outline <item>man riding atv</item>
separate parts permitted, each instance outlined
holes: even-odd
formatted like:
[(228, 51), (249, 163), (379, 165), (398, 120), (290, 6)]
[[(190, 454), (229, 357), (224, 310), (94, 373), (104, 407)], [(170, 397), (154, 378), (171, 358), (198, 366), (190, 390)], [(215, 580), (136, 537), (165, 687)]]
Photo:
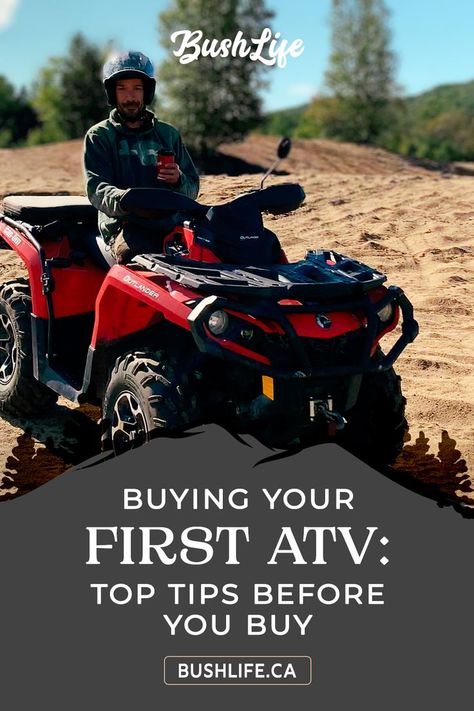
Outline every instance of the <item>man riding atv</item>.
[[(118, 263), (126, 263), (135, 255), (149, 251), (161, 251), (159, 240), (172, 229), (177, 218), (172, 217), (149, 219), (128, 215), (119, 203), (128, 188), (152, 188), (165, 187), (195, 199), (199, 190), (199, 176), (177, 129), (158, 119), (146, 106), (152, 104), (156, 85), (153, 66), (149, 58), (139, 52), (131, 51), (114, 56), (103, 67), (103, 82), (109, 104), (114, 107), (107, 119), (90, 128), (85, 139), (84, 161), (88, 199), (99, 212), (99, 227), (103, 242), (103, 251), (109, 251)], [(158, 155), (165, 150), (171, 161), (161, 162)]]
[[(198, 190), (187, 172), (191, 163), (175, 130), (150, 117), (151, 126), (145, 128), (139, 84), (131, 88), (140, 98), (121, 98), (130, 85), (115, 87), (114, 70), (109, 75), (117, 105), (109, 120), (89, 131), (86, 147), (90, 202), (85, 196), (5, 196), (0, 221), (0, 239), (20, 256), (28, 271), (28, 279), (14, 279), (0, 286), (0, 409), (17, 416), (35, 417), (51, 408), (59, 394), (76, 403), (89, 402), (102, 405), (103, 447), (119, 454), (162, 434), (172, 434), (212, 421), (237, 434), (250, 433), (268, 446), (283, 449), (334, 440), (374, 465), (392, 464), (402, 447), (406, 431), (405, 402), (393, 364), (418, 333), (411, 303), (398, 286), (385, 286), (385, 274), (332, 250), (312, 249), (298, 262), (289, 263), (276, 235), (265, 226), (262, 215), (291, 213), (302, 205), (306, 194), (298, 183), (261, 186), (226, 202), (211, 205), (199, 203), (182, 192)], [(127, 255), (138, 247), (125, 242), (142, 227), (138, 218), (149, 213), (158, 217), (180, 215), (167, 235), (149, 233), (146, 247), (129, 261)], [(155, 180), (156, 151), (164, 145), (173, 147), (182, 174), (175, 185), (176, 168), (163, 173), (164, 180)], [(97, 249), (97, 211), (100, 207), (100, 230), (122, 263), (107, 264)], [(285, 138), (277, 149), (278, 160), (287, 156), (291, 143)], [(143, 103), (150, 101), (152, 84), (145, 81)], [(381, 341), (392, 332), (388, 347), (383, 351)], [(123, 237), (124, 251), (116, 249), (118, 235)], [(136, 75), (120, 75), (121, 80), (136, 80)], [(142, 74), (152, 79), (150, 68)]]

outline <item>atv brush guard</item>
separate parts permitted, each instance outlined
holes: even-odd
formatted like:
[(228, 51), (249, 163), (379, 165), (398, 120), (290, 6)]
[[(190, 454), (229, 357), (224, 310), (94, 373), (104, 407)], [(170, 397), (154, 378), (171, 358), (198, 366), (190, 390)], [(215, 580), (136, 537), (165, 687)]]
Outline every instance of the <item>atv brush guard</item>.
[[(271, 322), (279, 326), (282, 338), (288, 347), (288, 359), (292, 365), (291, 370), (274, 367), (270, 361), (262, 363), (251, 357), (245, 360), (249, 366), (274, 377), (289, 378), (317, 378), (326, 376), (349, 375), (388, 370), (406, 347), (418, 335), (418, 323), (413, 319), (413, 307), (400, 287), (390, 286), (381, 300), (373, 301), (369, 296), (370, 291), (384, 282), (387, 277), (354, 260), (349, 260), (335, 252), (309, 252), (305, 260), (293, 265), (281, 265), (265, 269), (259, 268), (238, 269), (229, 265), (204, 266), (173, 259), (164, 259), (156, 255), (146, 255), (135, 258), (135, 262), (148, 270), (166, 275), (182, 286), (207, 294), (194, 308), (188, 318), (196, 344), (202, 353), (230, 360), (240, 360), (244, 356), (229, 349), (229, 335), (226, 331), (220, 338), (214, 337), (208, 329), (209, 317), (218, 310), (255, 319), (255, 328), (259, 329), (259, 322)], [(302, 342), (289, 319), (288, 314), (323, 314), (346, 311), (363, 313), (365, 321), (364, 336), (359, 358), (350, 365), (316, 366), (311, 364)], [(371, 359), (378, 334), (384, 329), (378, 313), (391, 306), (395, 318), (399, 308), (403, 318), (401, 325), (402, 333), (386, 355), (376, 362)], [(288, 300), (300, 302), (296, 304), (287, 304)], [(307, 280), (310, 273), (313, 277), (312, 281)]]

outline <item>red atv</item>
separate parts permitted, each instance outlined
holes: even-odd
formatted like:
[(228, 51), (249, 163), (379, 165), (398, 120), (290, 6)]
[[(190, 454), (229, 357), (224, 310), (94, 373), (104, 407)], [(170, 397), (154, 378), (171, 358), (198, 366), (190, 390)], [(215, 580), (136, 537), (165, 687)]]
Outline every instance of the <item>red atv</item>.
[[(128, 213), (154, 216), (180, 212), (183, 221), (164, 239), (162, 253), (137, 256), (127, 266), (108, 265), (97, 239), (97, 213), (84, 197), (12, 196), (5, 198), (0, 221), (0, 237), (21, 256), (29, 277), (6, 283), (0, 289), (0, 407), (17, 416), (36, 417), (52, 406), (59, 394), (74, 402), (102, 402), (104, 447), (119, 453), (140, 445), (158, 433), (178, 431), (206, 422), (216, 422), (236, 433), (251, 433), (271, 448), (299, 447), (333, 438), (366, 460), (378, 465), (392, 462), (402, 447), (406, 426), (403, 397), (392, 364), (418, 331), (410, 302), (398, 286), (384, 287), (386, 276), (361, 263), (331, 251), (309, 251), (304, 260), (289, 264), (276, 236), (262, 224), (262, 212), (283, 213), (295, 210), (304, 201), (304, 192), (297, 183), (264, 187), (218, 206), (206, 206), (165, 189), (130, 189), (121, 202)], [(382, 337), (396, 327), (401, 315), (401, 333), (385, 356), (379, 346)], [(290, 144), (280, 144), (279, 157), (286, 155)]]

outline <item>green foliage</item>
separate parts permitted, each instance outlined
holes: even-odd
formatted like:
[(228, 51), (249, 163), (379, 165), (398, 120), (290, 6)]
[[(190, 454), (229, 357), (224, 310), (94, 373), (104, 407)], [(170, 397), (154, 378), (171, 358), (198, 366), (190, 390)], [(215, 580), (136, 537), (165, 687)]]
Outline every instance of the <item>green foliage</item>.
[(474, 161), (474, 80), (463, 84), (443, 85), (406, 100), (406, 114), (407, 118), (405, 134), (398, 143), (396, 149), (403, 153), (420, 158), (427, 158), (443, 162), (455, 160)]
[(474, 81), (470, 81), (464, 83), (445, 85), (441, 85), (416, 96), (407, 98), (407, 107), (413, 117), (417, 121), (423, 121), (434, 118), (442, 113), (459, 110), (463, 112), (467, 115), (474, 115)]
[[(394, 81), (395, 59), (390, 47), (390, 34), (387, 26), (388, 12), (383, 0), (333, 0), (332, 25), (332, 50), (326, 75), (326, 85), (335, 102), (330, 106), (325, 106), (320, 117), (323, 122), (322, 129), (326, 134), (349, 141), (374, 143), (392, 122), (392, 101), (396, 92)], [(337, 131), (331, 122), (337, 123)]]
[(14, 88), (7, 80), (4, 76), (0, 76), (0, 147), (8, 147), (22, 142), (28, 133), (28, 131), (38, 124), (38, 119), (24, 92), (17, 93)]
[[(426, 158), (443, 162), (455, 160), (474, 160), (474, 82), (439, 86), (418, 96), (402, 99), (398, 97), (394, 83), (394, 57), (389, 48), (389, 33), (387, 27), (387, 12), (383, 0), (333, 0), (332, 31), (332, 51), (326, 81), (330, 96), (316, 96), (299, 116), (293, 135), (302, 138), (324, 137), (350, 141), (374, 143), (392, 151), (419, 158)], [(266, 121), (265, 127), (272, 129), (276, 122), (271, 115)]]
[(61, 57), (50, 58), (47, 66), (40, 69), (32, 90), (33, 104), (41, 120), (41, 125), (30, 132), (27, 141), (28, 145), (33, 145), (66, 140), (68, 136), (62, 124), (62, 100), (59, 82), (61, 69), (63, 62)]
[(400, 148), (414, 156), (422, 158), (429, 158), (437, 161), (446, 162), (457, 160), (474, 160), (474, 116), (459, 110), (453, 110), (444, 112), (414, 128), (409, 136), (409, 144), (407, 148), (401, 144)]
[[(474, 160), (474, 81), (461, 84), (440, 86), (414, 97), (393, 99), (390, 104), (391, 122), (377, 137), (377, 144), (391, 151), (417, 158), (425, 158), (441, 162)], [(343, 134), (341, 123), (341, 109), (336, 98), (318, 96), (302, 111), (293, 135), (300, 138), (313, 138), (322, 137), (339, 139)], [(271, 121), (267, 118), (267, 125), (272, 126)]]
[(263, 119), (262, 123), (258, 128), (258, 132), (267, 135), (293, 136), (298, 125), (307, 106), (303, 105), (289, 109), (276, 111), (268, 113)]
[(28, 137), (28, 144), (44, 143), (82, 137), (90, 126), (104, 119), (108, 113), (107, 103), (101, 80), (101, 71), (108, 49), (102, 49), (87, 42), (81, 34), (76, 34), (71, 40), (67, 55), (63, 57), (52, 57), (46, 66), (41, 69), (33, 85), (32, 96), (33, 104), (41, 120), (41, 127), (32, 131)]
[(158, 79), (158, 100), (163, 117), (176, 125), (182, 133), (186, 143), (194, 153), (204, 156), (215, 149), (220, 142), (239, 140), (251, 129), (257, 125), (261, 117), (261, 102), (258, 92), (265, 84), (263, 77), (264, 65), (245, 57), (202, 57), (184, 65), (171, 52), (177, 48), (169, 39), (174, 31), (186, 29), (203, 31), (203, 38), (220, 40), (234, 37), (240, 29), (246, 39), (259, 37), (263, 28), (268, 27), (273, 14), (265, 8), (265, 0), (173, 0), (170, 7), (159, 15), (160, 43), (167, 49), (169, 57), (159, 66)]
[(326, 97), (318, 96), (313, 99), (302, 115), (295, 131), (295, 136), (301, 138), (310, 138), (314, 137), (331, 138), (340, 138), (344, 135), (345, 125), (342, 111), (339, 100), (333, 97)]

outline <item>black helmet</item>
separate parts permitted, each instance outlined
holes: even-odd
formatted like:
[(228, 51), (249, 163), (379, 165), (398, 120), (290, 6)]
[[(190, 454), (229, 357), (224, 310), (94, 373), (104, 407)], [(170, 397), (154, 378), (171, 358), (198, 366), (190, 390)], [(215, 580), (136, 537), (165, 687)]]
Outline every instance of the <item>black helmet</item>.
[(146, 106), (152, 103), (155, 91), (156, 81), (154, 75), (154, 69), (150, 59), (140, 52), (132, 51), (117, 54), (105, 63), (103, 68), (102, 77), (109, 104), (113, 106), (116, 104), (115, 87), (115, 81), (119, 78), (125, 79), (130, 78), (142, 78), (144, 87), (144, 102)]

